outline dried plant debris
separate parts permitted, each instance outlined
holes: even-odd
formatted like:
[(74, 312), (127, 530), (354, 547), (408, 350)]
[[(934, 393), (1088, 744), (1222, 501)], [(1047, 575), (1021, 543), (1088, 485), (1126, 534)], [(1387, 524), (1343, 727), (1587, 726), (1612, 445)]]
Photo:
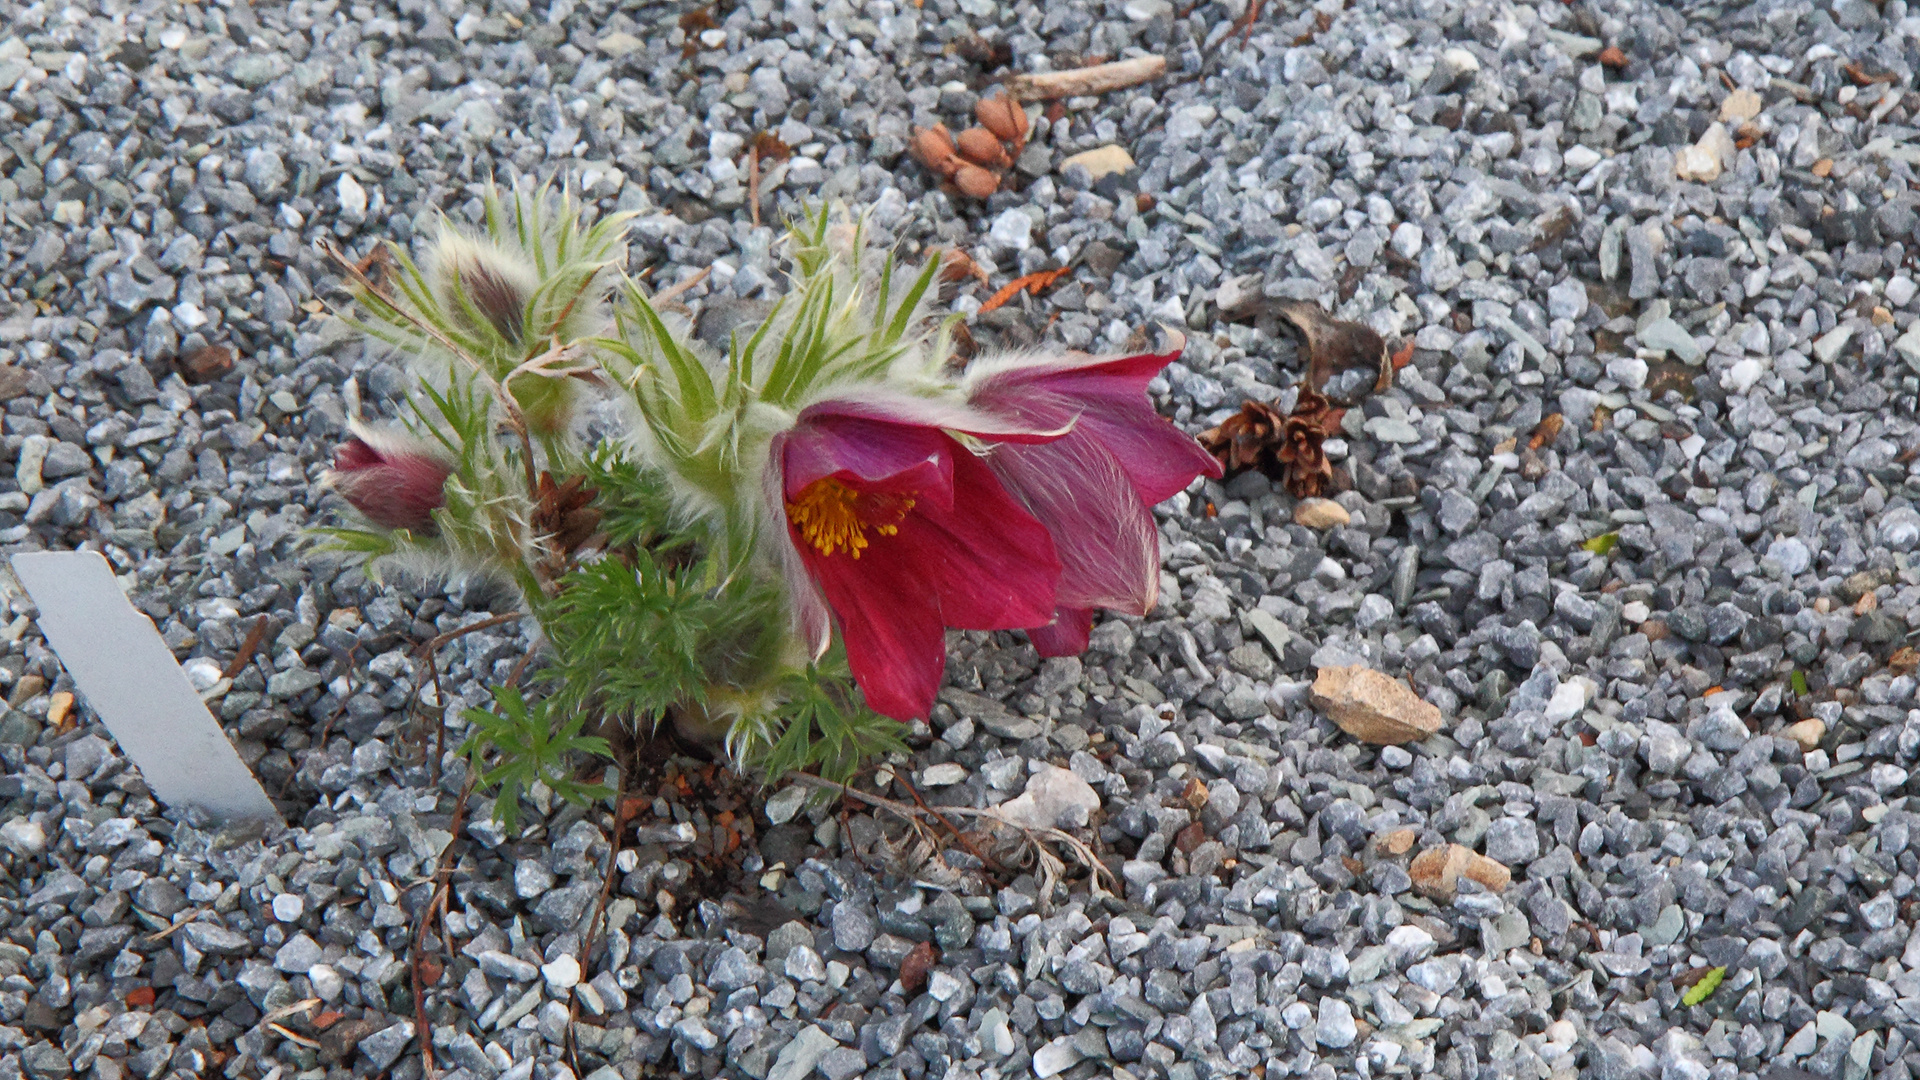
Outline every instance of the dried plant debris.
[(1202, 445), (1220, 461), (1230, 476), (1254, 468), (1277, 480), (1297, 499), (1321, 496), (1334, 478), (1334, 470), (1324, 451), (1324, 440), (1338, 432), (1346, 409), (1333, 407), (1324, 396), (1302, 387), (1293, 411), (1282, 415), (1274, 405), (1248, 401), (1237, 414), (1199, 436)]
[(1325, 453), (1323, 442), (1339, 432), (1346, 409), (1370, 393), (1390, 388), (1395, 372), (1411, 358), (1410, 347), (1394, 355), (1381, 335), (1362, 324), (1333, 319), (1314, 304), (1279, 301), (1268, 309), (1296, 329), (1307, 357), (1303, 379), (1293, 410), (1283, 414), (1276, 405), (1247, 401), (1239, 413), (1199, 436), (1201, 442), (1222, 464), (1229, 475), (1254, 468), (1279, 481), (1297, 498), (1320, 497), (1336, 480), (1336, 473)]
[[(1302, 302), (1280, 302), (1273, 308), (1300, 336), (1307, 352), (1306, 386), (1316, 392), (1328, 393), (1329, 383), (1347, 372), (1358, 371), (1370, 376), (1380, 373), (1389, 379), (1392, 368), (1385, 340), (1376, 332), (1362, 324), (1333, 319), (1316, 305)], [(1371, 383), (1365, 383), (1356, 392), (1329, 394), (1350, 405), (1370, 391)]]

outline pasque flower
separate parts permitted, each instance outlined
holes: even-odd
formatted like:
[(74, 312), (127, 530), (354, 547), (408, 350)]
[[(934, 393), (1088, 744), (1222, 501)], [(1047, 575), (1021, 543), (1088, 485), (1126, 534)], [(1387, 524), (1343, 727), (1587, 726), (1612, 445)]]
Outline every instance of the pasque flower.
[(1146, 395), (1146, 384), (1180, 354), (1174, 352), (1118, 358), (1070, 357), (1015, 357), (983, 364), (968, 380), (968, 398), (975, 408), (1040, 428), (1066, 429), (1058, 440), (999, 446), (985, 458), (989, 468), (1051, 534), (1063, 569), (1056, 590), (1058, 609), (1050, 621), (1029, 627), (1030, 636), (1042, 656), (1082, 652), (1088, 643), (1093, 607), (1144, 616), (1155, 604), (1159, 579), (1158, 535), (1150, 508), (1188, 486), (1196, 476), (1220, 477), (1220, 465), (1193, 440), (1156, 413)]
[(873, 710), (900, 719), (927, 715), (938, 689), (945, 663), (945, 627), (996, 631), (1037, 625), (1051, 619), (1061, 567), (1050, 532), (1006, 490), (987, 463), (993, 450), (1061, 438), (1060, 433), (968, 409), (955, 403), (902, 397), (830, 400), (803, 409), (793, 427), (770, 440), (769, 487), (776, 490), (789, 543), (788, 578), (796, 613), (816, 653), (825, 648), (825, 605), (836, 616), (852, 673)]
[(447, 460), (432, 447), (405, 435), (363, 427), (355, 430), (352, 437), (337, 449), (333, 468), (324, 479), (370, 522), (383, 528), (421, 532), (433, 530), (433, 513), (445, 504), (444, 486), (452, 470)]

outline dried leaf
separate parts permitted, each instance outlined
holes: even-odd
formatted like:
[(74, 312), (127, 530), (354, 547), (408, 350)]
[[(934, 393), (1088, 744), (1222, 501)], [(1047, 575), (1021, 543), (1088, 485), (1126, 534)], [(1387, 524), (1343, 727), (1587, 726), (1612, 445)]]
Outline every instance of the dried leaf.
[(1282, 414), (1272, 405), (1247, 400), (1239, 413), (1198, 436), (1202, 446), (1215, 456), (1230, 475), (1253, 467), (1282, 482), (1297, 499), (1320, 496), (1334, 472), (1321, 447), (1324, 440), (1339, 431), (1345, 410), (1331, 407), (1324, 397), (1303, 386), (1292, 414)]
[(988, 283), (988, 276), (985, 270), (964, 250), (957, 247), (938, 252), (941, 262), (940, 276), (943, 281), (956, 282), (969, 278), (978, 279), (983, 285)]
[(999, 290), (982, 305), (976, 314), (985, 314), (1003, 306), (1023, 290), (1037, 296), (1061, 277), (1070, 272), (1070, 267), (1062, 267), (1054, 270), (1041, 271), (1018, 278)]
[(904, 990), (909, 994), (913, 994), (926, 984), (929, 976), (929, 971), (936, 960), (932, 944), (924, 941), (917, 944), (902, 961), (899, 971), (899, 979)]
[(1392, 355), (1391, 360), (1392, 368), (1396, 371), (1402, 370), (1411, 362), (1415, 349), (1414, 343), (1410, 338), (1399, 350)]
[(1556, 441), (1565, 423), (1564, 414), (1556, 412), (1544, 417), (1535, 428), (1528, 442), (1529, 449), (1537, 450)]
[(1920, 652), (1916, 652), (1915, 648), (1911, 646), (1903, 646), (1892, 654), (1888, 661), (1888, 667), (1901, 671), (1910, 671), (1920, 667)]
[(223, 345), (209, 345), (182, 355), (178, 358), (177, 366), (183, 378), (191, 384), (201, 385), (217, 381), (231, 371), (234, 365), (234, 352), (230, 347)]
[(1388, 364), (1386, 344), (1380, 335), (1364, 325), (1332, 319), (1318, 305), (1301, 302), (1286, 302), (1275, 305), (1275, 311), (1296, 329), (1305, 346), (1308, 357), (1305, 385), (1317, 394), (1323, 392), (1332, 373), (1352, 368), (1386, 368)]
[(784, 161), (791, 157), (793, 149), (776, 135), (768, 131), (760, 131), (754, 136), (752, 147), (763, 163)]

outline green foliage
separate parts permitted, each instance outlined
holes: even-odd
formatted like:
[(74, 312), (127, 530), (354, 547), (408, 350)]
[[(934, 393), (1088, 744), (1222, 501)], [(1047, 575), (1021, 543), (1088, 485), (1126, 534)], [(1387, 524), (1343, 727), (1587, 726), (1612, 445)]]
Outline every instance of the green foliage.
[(1619, 533), (1616, 531), (1603, 534), (1590, 539), (1583, 544), (1584, 549), (1598, 555), (1606, 555), (1612, 550), (1619, 540)]
[(1790, 684), (1795, 694), (1802, 697), (1809, 696), (1810, 690), (1805, 676), (1802, 671), (1795, 669), (1790, 675)]
[(837, 650), (819, 664), (794, 674), (783, 684), (784, 700), (779, 719), (784, 722), (762, 726), (748, 721), (735, 726), (735, 755), (754, 764), (769, 784), (792, 771), (810, 771), (835, 782), (848, 783), (866, 761), (887, 753), (904, 753), (907, 748), (900, 738), (901, 724), (865, 709), (844, 664), (844, 658)]
[(568, 710), (590, 710), (621, 719), (636, 730), (648, 730), (673, 707), (708, 709), (713, 688), (750, 689), (777, 665), (785, 636), (785, 617), (778, 589), (758, 576), (736, 571), (713, 557), (680, 559), (641, 548), (619, 550), (566, 576), (556, 596), (536, 605), (536, 612), (553, 646), (555, 659), (544, 674), (556, 684), (555, 701)]
[(477, 791), (501, 789), (495, 804), (496, 815), (509, 834), (516, 830), (519, 804), (523, 793), (537, 781), (571, 803), (584, 804), (616, 794), (607, 785), (578, 782), (570, 777), (572, 754), (608, 755), (609, 749), (602, 737), (581, 735), (585, 714), (576, 712), (556, 718), (550, 700), (529, 704), (515, 686), (494, 687), (495, 710), (468, 709), (463, 716), (475, 728), (458, 750), (470, 760)]

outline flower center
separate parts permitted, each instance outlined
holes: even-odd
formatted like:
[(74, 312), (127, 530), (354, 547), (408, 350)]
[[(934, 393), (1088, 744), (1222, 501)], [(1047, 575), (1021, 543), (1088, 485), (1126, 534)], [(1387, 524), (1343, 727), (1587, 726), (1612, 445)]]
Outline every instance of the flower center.
[(857, 560), (870, 543), (866, 535), (869, 527), (882, 536), (892, 536), (898, 533), (898, 524), (914, 506), (915, 500), (907, 495), (860, 492), (833, 478), (823, 478), (810, 484), (785, 505), (790, 524), (824, 556), (844, 551)]

